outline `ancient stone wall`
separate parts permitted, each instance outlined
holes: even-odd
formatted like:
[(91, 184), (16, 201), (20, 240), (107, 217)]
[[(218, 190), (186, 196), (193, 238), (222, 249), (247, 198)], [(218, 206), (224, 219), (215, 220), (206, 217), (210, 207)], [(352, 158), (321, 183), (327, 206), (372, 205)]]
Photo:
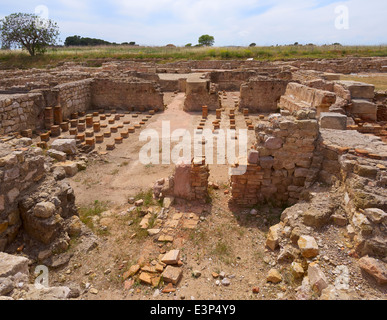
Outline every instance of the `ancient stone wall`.
[(212, 83), (217, 83), (219, 90), (223, 91), (240, 91), (240, 87), (243, 83), (248, 81), (252, 77), (256, 76), (256, 71), (227, 71), (217, 72), (210, 72), (210, 79)]
[(58, 182), (48, 175), (45, 166), (45, 159), (42, 149), (29, 147), (32, 142), (28, 137), (13, 142), (13, 144), (0, 143), (0, 251), (2, 251), (14, 240), (21, 228), (32, 238), (44, 244), (52, 244), (59, 236), (64, 234), (64, 219), (76, 215), (75, 198), (72, 188), (66, 182)]
[(301, 84), (295, 83), (289, 83), (286, 88), (285, 94), (280, 98), (279, 108), (288, 110), (292, 112), (306, 108), (312, 108), (316, 109), (318, 115), (322, 112), (328, 112), (330, 107), (336, 102), (336, 95), (331, 92), (312, 88)]
[(383, 212), (387, 212), (387, 148), (378, 137), (367, 136), (356, 132), (349, 132), (326, 130), (322, 130), (318, 148), (323, 158), (322, 169), (319, 175), (319, 180), (329, 185), (338, 185), (342, 187), (343, 206), (346, 212), (345, 217), (348, 221), (353, 231), (356, 252), (361, 256), (369, 255), (379, 257), (385, 257), (387, 253), (387, 245), (385, 241), (385, 232), (387, 224), (387, 215)]
[[(257, 125), (256, 129), (257, 141), (256, 150), (251, 150), (248, 159), (239, 159), (239, 164), (231, 168), (231, 176), (232, 198), (239, 205), (253, 205), (266, 200), (275, 203), (295, 203), (300, 199), (302, 192), (316, 180), (320, 167), (322, 159), (315, 153), (319, 131), (318, 123), (315, 118), (315, 112), (305, 112), (296, 117), (283, 117), (273, 118), (271, 126), (267, 126), (263, 123)], [(246, 166), (248, 171), (240, 175)]]
[(154, 109), (164, 110), (163, 95), (158, 87), (154, 82), (143, 80), (136, 78), (117, 79), (113, 78), (103, 78), (99, 79), (95, 79), (92, 83), (91, 90), (91, 106), (95, 109), (111, 109), (134, 110), (144, 111)]
[(218, 92), (217, 86), (211, 84), (209, 80), (201, 79), (197, 77), (187, 78), (186, 87), (186, 98), (184, 104), (184, 111), (202, 111), (202, 106), (208, 106), (208, 110), (214, 111), (219, 108), (219, 104), (217, 92)]
[(86, 112), (91, 106), (91, 87), (92, 79), (87, 79), (85, 80), (77, 81), (56, 86), (52, 91), (58, 91), (58, 103), (62, 108), (63, 118), (70, 118), (71, 114), (81, 111)]
[(167, 179), (162, 179), (157, 182), (153, 188), (153, 191), (156, 198), (167, 197), (171, 197), (193, 201), (197, 200), (204, 203), (207, 201), (208, 193), (209, 166), (205, 162), (204, 157), (199, 159), (193, 159), (191, 163), (181, 163), (176, 165), (173, 175)]
[(309, 70), (313, 70), (327, 72), (327, 71), (331, 72), (348, 74), (352, 73), (367, 72), (384, 72), (383, 66), (387, 65), (387, 58), (344, 58), (346, 59), (334, 60), (324, 60), (302, 61), (297, 61), (289, 63), (302, 69)]
[(0, 135), (23, 130), (31, 128), (35, 129), (35, 128), (43, 125), (44, 121), (42, 111), (45, 106), (44, 96), (40, 93), (29, 93), (27, 94), (20, 94), (0, 96)]
[(240, 101), (239, 106), (240, 110), (247, 109), (253, 113), (271, 113), (276, 112), (278, 107), (278, 103), (281, 97), (285, 92), (289, 81), (269, 78), (260, 76), (249, 79), (251, 80), (242, 84), (240, 90)]

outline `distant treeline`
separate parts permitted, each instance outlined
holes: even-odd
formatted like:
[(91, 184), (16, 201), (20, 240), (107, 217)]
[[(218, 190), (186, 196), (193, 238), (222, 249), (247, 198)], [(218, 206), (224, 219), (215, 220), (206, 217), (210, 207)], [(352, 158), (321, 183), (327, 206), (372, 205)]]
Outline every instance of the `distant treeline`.
[(134, 46), (137, 44), (134, 42), (126, 42), (119, 44), (118, 44), (114, 42), (112, 43), (104, 40), (92, 38), (77, 36), (76, 34), (75, 36), (67, 37), (65, 41), (65, 46), (89, 46), (110, 45), (129, 45)]

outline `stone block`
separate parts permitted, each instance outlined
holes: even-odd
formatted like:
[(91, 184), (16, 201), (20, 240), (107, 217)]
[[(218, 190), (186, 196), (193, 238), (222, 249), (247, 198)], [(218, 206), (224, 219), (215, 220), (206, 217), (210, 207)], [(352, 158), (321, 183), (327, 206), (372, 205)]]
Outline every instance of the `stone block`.
[(347, 116), (337, 113), (321, 113), (320, 118), (320, 127), (324, 129), (345, 130), (347, 129)]
[(20, 273), (24, 274), (29, 275), (28, 266), (29, 261), (28, 259), (24, 257), (11, 255), (6, 253), (0, 252), (0, 278), (2, 277), (7, 278), (5, 277), (13, 276), (20, 272)]
[(57, 139), (52, 143), (51, 148), (55, 150), (63, 152), (67, 154), (72, 155), (76, 153), (77, 151), (76, 144), (76, 140), (74, 139)]

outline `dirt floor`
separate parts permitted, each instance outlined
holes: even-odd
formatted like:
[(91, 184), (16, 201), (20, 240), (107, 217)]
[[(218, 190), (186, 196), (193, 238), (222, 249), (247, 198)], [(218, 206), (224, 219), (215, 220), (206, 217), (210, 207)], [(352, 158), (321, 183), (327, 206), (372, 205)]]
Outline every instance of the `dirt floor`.
[[(269, 205), (257, 207), (258, 215), (251, 215), (250, 210), (229, 206), (228, 165), (210, 165), (211, 173), (209, 181), (217, 184), (219, 188), (210, 188), (210, 197), (206, 204), (178, 201), (165, 211), (164, 218), (153, 221), (154, 227), (162, 230), (161, 234), (172, 237), (172, 242), (158, 242), (160, 234), (150, 236), (140, 225), (145, 214), (158, 214), (163, 208), (149, 197), (148, 191), (158, 179), (168, 177), (173, 171), (174, 165), (143, 165), (138, 159), (139, 150), (146, 142), (139, 142), (139, 132), (135, 132), (114, 150), (107, 152), (102, 148), (96, 148), (97, 154), (94, 160), (89, 160), (87, 169), (68, 180), (75, 191), (77, 205), (82, 213), (89, 212), (88, 224), (100, 238), (98, 247), (90, 252), (74, 254), (69, 264), (50, 273), (50, 285), (72, 285), (81, 289), (79, 299), (93, 300), (98, 299), (159, 300), (170, 299), (250, 300), (295, 299), (296, 289), (301, 283), (290, 275), (287, 266), (278, 265), (276, 258), (278, 252), (274, 253), (265, 248), (266, 237), (269, 227), (279, 222), (283, 208), (274, 208)], [(346, 265), (350, 271), (350, 284), (360, 298), (385, 298), (386, 293), (375, 287), (373, 282), (364, 280), (352, 257), (348, 256), (351, 246), (342, 229), (332, 225), (321, 231), (318, 241), (322, 248), (322, 268), (331, 270), (336, 265)], [(123, 280), (124, 273), (135, 264), (155, 266), (161, 255), (173, 249), (180, 249), (183, 277), (170, 293), (163, 293), (166, 284), (161, 281), (157, 286), (145, 285), (137, 276)], [(190, 114), (182, 111), (184, 94), (166, 93), (165, 97), (166, 111), (153, 116), (146, 125), (146, 129), (154, 129), (160, 132), (162, 121), (170, 121), (171, 131), (180, 128), (187, 128), (192, 133), (201, 120), (201, 114)], [(267, 283), (267, 272), (274, 267), (282, 271), (283, 281), (278, 284)], [(222, 102), (225, 110), (233, 106), (238, 93), (228, 93)], [(131, 197), (146, 199), (142, 213), (127, 201)], [(237, 128), (247, 128), (242, 114), (237, 114)], [(75, 253), (80, 242), (76, 239), (71, 242), (69, 253)], [(219, 276), (223, 271), (230, 284), (223, 285)], [(209, 129), (216, 114), (211, 114), (207, 123)], [(254, 131), (248, 131), (249, 143), (254, 140)], [(260, 121), (259, 115), (252, 115), (253, 123)], [(334, 283), (334, 273), (326, 271), (329, 278)], [(97, 200), (101, 210), (92, 212)]]

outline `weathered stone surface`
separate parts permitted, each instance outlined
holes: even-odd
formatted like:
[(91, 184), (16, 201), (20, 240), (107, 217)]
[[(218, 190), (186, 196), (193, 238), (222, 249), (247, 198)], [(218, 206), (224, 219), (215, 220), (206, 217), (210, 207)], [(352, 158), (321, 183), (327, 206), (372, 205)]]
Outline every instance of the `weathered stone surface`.
[(291, 265), (291, 271), (293, 275), (296, 279), (301, 278), (304, 276), (304, 270), (301, 264), (297, 262), (293, 262)]
[(14, 289), (14, 285), (10, 278), (4, 278), (0, 277), (0, 296), (4, 296), (9, 294)]
[(150, 285), (152, 285), (152, 279), (153, 275), (147, 272), (142, 272), (140, 275), (139, 280), (144, 283)]
[(76, 237), (80, 235), (82, 231), (82, 227), (83, 225), (81, 221), (78, 216), (74, 216), (70, 218), (70, 220), (68, 229), (68, 233), (70, 237)]
[(62, 162), (66, 161), (67, 157), (66, 153), (53, 149), (49, 149), (47, 152), (48, 155), (58, 161)]
[(136, 264), (137, 265), (132, 265), (129, 269), (128, 271), (123, 274), (123, 279), (125, 280), (135, 275), (140, 269), (140, 265)]
[(174, 284), (175, 285), (179, 282), (182, 276), (182, 269), (178, 267), (174, 267), (169, 265), (164, 271), (162, 275), (163, 278), (165, 282)]
[(268, 274), (267, 277), (267, 282), (270, 282), (276, 284), (282, 282), (282, 277), (278, 270), (274, 269), (271, 269)]
[(352, 114), (356, 116), (366, 120), (377, 121), (377, 105), (369, 101), (360, 99), (354, 99), (353, 98), (351, 107), (349, 109)]
[(271, 227), (269, 230), (269, 231), (266, 242), (266, 246), (270, 248), (270, 249), (274, 251), (279, 245), (280, 237), (283, 226), (283, 223), (280, 223), (276, 225)]
[(370, 221), (376, 224), (384, 223), (387, 224), (387, 213), (380, 209), (374, 208), (364, 209), (364, 214), (368, 219)]
[(323, 290), (328, 287), (328, 283), (327, 279), (325, 275), (317, 263), (310, 263), (308, 269), (308, 277), (311, 285), (314, 291), (315, 290), (320, 296), (322, 291)]
[(170, 251), (164, 255), (165, 256), (161, 259), (161, 263), (162, 262), (169, 265), (175, 265), (178, 263), (180, 256), (180, 250), (172, 250)]
[(282, 139), (281, 138), (271, 137), (270, 136), (266, 138), (265, 141), (264, 145), (267, 149), (272, 150), (280, 149), (282, 147), (283, 143)]
[(67, 154), (72, 155), (76, 153), (77, 151), (76, 144), (76, 140), (74, 139), (57, 139), (51, 144), (51, 148), (58, 151), (63, 152)]
[(257, 164), (259, 160), (259, 152), (255, 150), (249, 150), (248, 157), (248, 163), (253, 164)]
[(27, 300), (66, 300), (68, 297), (71, 291), (68, 287), (48, 287), (50, 288), (41, 287), (37, 288), (33, 285), (29, 285), (29, 291), (25, 294), (24, 299)]
[(306, 258), (312, 258), (316, 257), (319, 253), (319, 250), (318, 245), (316, 241), (313, 237), (304, 235), (300, 237), (298, 241), (298, 245), (302, 255)]
[(36, 204), (33, 211), (34, 216), (40, 218), (49, 218), (53, 216), (56, 210), (55, 206), (53, 203), (49, 202), (41, 202), (37, 204)]
[(373, 99), (375, 95), (375, 86), (370, 84), (354, 81), (347, 81), (341, 80), (343, 81), (337, 81), (335, 82), (341, 85), (351, 93), (351, 98), (354, 99)]
[(0, 277), (7, 277), (15, 275), (20, 272), (21, 273), (28, 275), (29, 274), (28, 267), (29, 260), (26, 258), (18, 256), (10, 255), (6, 253), (0, 252)]
[(361, 258), (358, 263), (359, 263), (359, 267), (364, 271), (372, 276), (379, 284), (383, 285), (387, 283), (387, 269), (386, 264), (379, 260), (367, 256), (362, 258)]
[(78, 173), (78, 167), (76, 162), (70, 161), (66, 161), (64, 162), (58, 163), (54, 165), (54, 168), (58, 167), (59, 168), (63, 168), (66, 173), (66, 174), (68, 177), (72, 177)]
[(347, 128), (347, 116), (337, 113), (330, 112), (328, 113), (321, 113), (320, 118), (320, 127), (326, 129), (342, 130), (346, 130)]

